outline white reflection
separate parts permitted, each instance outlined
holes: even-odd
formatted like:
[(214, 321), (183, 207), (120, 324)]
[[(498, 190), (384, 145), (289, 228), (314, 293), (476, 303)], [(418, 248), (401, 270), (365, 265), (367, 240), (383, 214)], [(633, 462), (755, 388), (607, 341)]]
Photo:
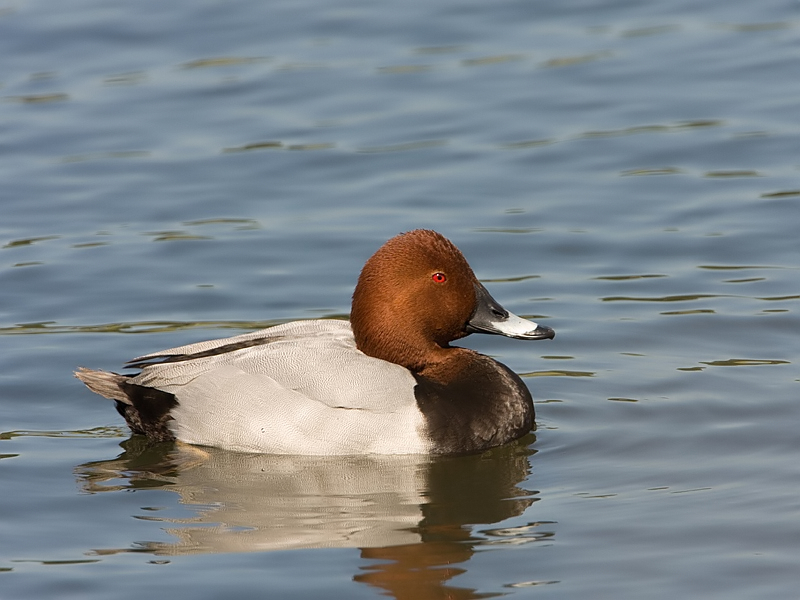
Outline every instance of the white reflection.
[[(413, 588), (413, 598), (438, 597), (445, 590), (453, 598), (473, 598), (473, 590), (446, 586), (446, 581), (467, 567), (455, 568), (470, 559), (477, 544), (498, 544), (498, 536), (491, 528), (475, 532), (471, 524), (493, 524), (523, 513), (535, 500), (536, 493), (517, 487), (528, 476), (531, 435), (514, 444), (476, 456), (452, 457), (398, 456), (319, 457), (259, 455), (168, 444), (153, 446), (136, 436), (122, 444), (125, 450), (117, 459), (80, 465), (76, 470), (82, 488), (89, 493), (152, 489), (176, 492), (181, 506), (136, 517), (159, 523), (176, 541), (134, 543), (123, 549), (96, 549), (94, 553), (145, 552), (161, 555), (271, 551), (304, 548), (359, 547), (363, 558), (390, 561), (353, 574), (354, 579), (384, 590), (396, 598), (406, 598)], [(185, 508), (189, 510), (189, 518), (162, 516)], [(526, 543), (536, 538), (527, 533), (518, 541)]]

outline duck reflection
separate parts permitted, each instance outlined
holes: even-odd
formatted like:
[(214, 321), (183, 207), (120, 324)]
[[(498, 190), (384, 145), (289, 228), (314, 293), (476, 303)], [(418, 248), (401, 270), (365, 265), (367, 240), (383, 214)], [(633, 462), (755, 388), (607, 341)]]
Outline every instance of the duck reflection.
[(353, 579), (379, 589), (398, 599), (455, 598), (462, 599), (484, 597), (473, 590), (445, 585), (447, 581), (464, 570), (477, 545), (501, 542), (502, 535), (487, 531), (475, 533), (473, 524), (489, 525), (522, 514), (536, 499), (536, 492), (519, 487), (529, 473), (531, 434), (515, 443), (474, 456), (452, 457), (392, 456), (323, 457), (256, 455), (170, 444), (152, 445), (136, 435), (122, 444), (125, 451), (114, 460), (86, 463), (75, 470), (85, 492), (157, 488), (175, 492), (191, 513), (189, 518), (161, 518), (155, 512), (143, 518), (166, 523), (165, 530), (176, 538), (173, 543), (149, 542), (126, 549), (96, 550), (100, 554), (124, 552), (149, 552), (160, 555), (247, 552), (309, 548), (358, 547), (365, 562)]

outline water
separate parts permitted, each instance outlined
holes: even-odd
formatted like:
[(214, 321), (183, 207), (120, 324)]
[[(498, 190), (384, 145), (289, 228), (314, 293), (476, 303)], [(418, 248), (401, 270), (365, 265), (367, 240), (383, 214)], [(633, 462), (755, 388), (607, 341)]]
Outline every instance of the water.
[[(800, 507), (798, 500), (798, 262), (800, 5), (795, 2), (441, 2), (392, 5), (361, 2), (30, 2), (0, 6), (0, 348), (0, 598), (130, 598), (159, 593), (179, 598), (411, 598), (511, 596), (557, 598), (787, 598), (796, 596)], [(554, 342), (527, 342), (472, 335), (464, 344), (497, 357), (523, 376), (536, 398), (538, 431), (514, 445), (470, 458), (319, 459), (259, 457), (146, 445), (129, 436), (116, 412), (70, 376), (77, 365), (112, 369), (145, 352), (296, 319), (345, 316), (360, 265), (389, 236), (416, 227), (436, 228), (457, 243), (494, 296), (509, 309), (556, 328)]]

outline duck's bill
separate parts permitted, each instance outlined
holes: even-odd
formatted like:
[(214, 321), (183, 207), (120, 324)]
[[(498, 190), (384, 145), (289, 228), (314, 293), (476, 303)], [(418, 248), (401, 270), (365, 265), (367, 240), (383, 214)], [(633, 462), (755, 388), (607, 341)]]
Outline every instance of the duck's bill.
[(490, 326), (477, 330), (484, 333), (498, 334), (517, 339), (531, 340), (546, 339), (554, 339), (555, 333), (553, 329), (522, 318), (509, 312), (508, 316), (505, 320), (492, 323)]
[(475, 311), (467, 324), (466, 329), (468, 333), (477, 333), (498, 334), (513, 338), (526, 340), (553, 339), (555, 335), (554, 329), (520, 317), (504, 309), (498, 302), (494, 300), (486, 289), (481, 285), (476, 285), (476, 294), (477, 306)]
[(506, 311), (507, 316), (503, 319), (499, 319), (487, 322), (476, 323), (472, 319), (468, 324), (467, 330), (471, 333), (477, 333), (498, 334), (517, 339), (529, 340), (552, 339), (555, 337), (555, 331), (551, 328), (522, 318)]

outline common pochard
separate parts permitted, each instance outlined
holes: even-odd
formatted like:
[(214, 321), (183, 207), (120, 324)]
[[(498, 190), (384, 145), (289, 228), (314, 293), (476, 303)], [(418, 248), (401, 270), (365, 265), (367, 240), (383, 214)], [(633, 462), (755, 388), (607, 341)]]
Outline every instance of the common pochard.
[(473, 350), (450, 346), (450, 342), (473, 333), (492, 333), (525, 340), (554, 338), (555, 331), (507, 312), (477, 279), (463, 255), (448, 239), (431, 230), (416, 230), (391, 238), (365, 263), (353, 295), (351, 321), (331, 320), (297, 321), (238, 336), (186, 345), (142, 356), (125, 365), (140, 372), (128, 375), (80, 368), (75, 375), (93, 391), (112, 400), (132, 431), (156, 441), (179, 440), (186, 443), (259, 453), (320, 455), (451, 453), (477, 452), (524, 436), (534, 425), (533, 397), (518, 375), (502, 364)]

